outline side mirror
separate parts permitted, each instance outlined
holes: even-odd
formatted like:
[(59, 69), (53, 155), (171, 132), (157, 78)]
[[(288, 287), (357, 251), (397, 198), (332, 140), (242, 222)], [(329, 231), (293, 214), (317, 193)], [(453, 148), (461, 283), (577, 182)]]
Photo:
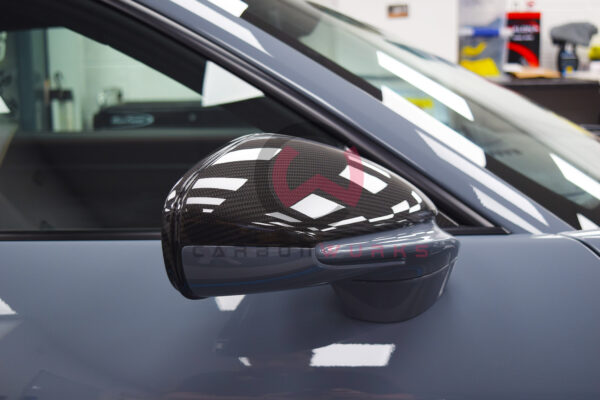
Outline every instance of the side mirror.
[(359, 319), (382, 322), (400, 321), (416, 316), (431, 306), (442, 293), (458, 252), (458, 241), (437, 227), (434, 219), (437, 212), (432, 202), (409, 182), (379, 165), (361, 158), (358, 154), (308, 140), (275, 134), (255, 134), (239, 138), (197, 164), (178, 181), (168, 196), (164, 207), (162, 241), (166, 269), (172, 284), (186, 297), (191, 299), (297, 288), (328, 283), (332, 285), (347, 315)]

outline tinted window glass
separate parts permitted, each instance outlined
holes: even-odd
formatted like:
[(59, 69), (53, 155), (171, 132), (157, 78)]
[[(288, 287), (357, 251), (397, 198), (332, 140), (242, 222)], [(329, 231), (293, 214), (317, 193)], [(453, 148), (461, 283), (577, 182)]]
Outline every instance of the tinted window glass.
[(380, 100), (398, 114), (472, 162), (488, 169), (534, 199), (573, 226), (585, 229), (596, 228), (600, 225), (600, 145), (590, 133), (514, 94), (442, 59), (411, 48), (369, 26), (310, 2), (295, 0), (247, 0), (248, 6), (240, 16), (273, 35), (340, 75)]
[(323, 132), (264, 95), (258, 90), (210, 61), (199, 62), (186, 81), (195, 83), (192, 89), (114, 48), (64, 27), (4, 31), (0, 39), (0, 231), (120, 229), (159, 228), (163, 201), (170, 188), (189, 167), (232, 139), (241, 135), (258, 132), (284, 133), (332, 142)]

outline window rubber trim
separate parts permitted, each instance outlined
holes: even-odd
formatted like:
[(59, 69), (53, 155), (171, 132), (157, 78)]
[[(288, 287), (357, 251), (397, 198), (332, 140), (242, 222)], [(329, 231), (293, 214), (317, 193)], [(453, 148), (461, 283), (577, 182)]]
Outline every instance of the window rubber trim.
[(67, 230), (45, 231), (10, 231), (0, 232), (0, 242), (9, 241), (112, 241), (110, 240), (118, 241), (125, 240), (130, 241), (157, 240), (161, 240), (161, 234), (158, 229), (154, 230), (150, 229), (139, 230), (135, 229), (129, 230), (96, 230)]
[[(368, 157), (379, 162), (412, 182), (418, 182), (418, 187), (426, 193), (437, 205), (444, 204), (443, 209), (452, 209), (466, 225), (444, 228), (453, 235), (487, 235), (510, 234), (507, 229), (493, 223), (472, 209), (446, 190), (379, 144), (361, 134), (360, 130), (326, 111), (319, 105), (274, 78), (242, 58), (219, 46), (200, 34), (189, 29), (145, 6), (132, 0), (95, 0), (96, 3), (103, 4), (134, 19), (140, 24), (166, 35), (171, 40), (217, 63), (279, 101), (287, 107), (313, 122), (323, 127), (337, 138), (352, 143)], [(155, 230), (136, 230), (48, 231), (24, 231), (0, 232), (0, 241), (87, 240), (153, 240), (160, 239), (159, 228)], [(455, 219), (455, 215), (450, 216)]]

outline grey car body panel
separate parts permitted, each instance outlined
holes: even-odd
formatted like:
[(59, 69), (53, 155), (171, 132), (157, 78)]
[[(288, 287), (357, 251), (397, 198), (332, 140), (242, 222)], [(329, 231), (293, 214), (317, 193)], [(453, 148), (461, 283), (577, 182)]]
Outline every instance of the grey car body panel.
[(563, 233), (564, 235), (575, 239), (580, 241), (585, 244), (598, 254), (600, 255), (600, 230), (588, 230), (584, 231), (574, 231)]
[[(0, 396), (17, 399), (27, 395), (39, 398), (77, 398), (165, 396), (186, 393), (216, 399), (220, 396), (263, 397), (269, 394), (289, 398), (310, 398), (388, 395), (412, 394), (417, 398), (473, 399), (508, 398), (580, 399), (600, 397), (600, 302), (598, 257), (578, 241), (559, 235), (512, 235), (461, 237), (461, 252), (444, 294), (432, 308), (416, 318), (401, 323), (379, 324), (351, 320), (341, 313), (330, 286), (247, 295), (233, 311), (220, 311), (215, 299), (187, 300), (171, 287), (165, 274), (159, 241), (0, 242), (0, 296), (17, 314), (0, 317)], [(389, 362), (370, 367), (326, 367), (312, 359), (313, 350), (336, 344), (388, 344)], [(361, 358), (368, 360), (369, 350)]]
[(138, 4), (142, 4), (191, 31), (196, 33), (266, 72), (329, 112), (361, 131), (370, 138), (391, 151), (423, 172), (482, 215), (515, 233), (556, 233), (573, 229), (558, 217), (491, 173), (472, 163), (426, 133), (424, 134), (412, 124), (368, 94), (309, 58), (249, 23), (228, 13), (207, 1), (199, 0), (200, 6), (192, 12), (169, 0), (136, 0)]

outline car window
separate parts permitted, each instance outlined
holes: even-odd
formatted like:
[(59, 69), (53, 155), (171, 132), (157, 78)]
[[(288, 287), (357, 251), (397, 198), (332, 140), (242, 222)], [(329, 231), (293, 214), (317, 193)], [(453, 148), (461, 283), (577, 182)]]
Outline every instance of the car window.
[(600, 145), (590, 133), (519, 96), (442, 59), (401, 44), (398, 40), (343, 15), (309, 2), (294, 0), (248, 0), (241, 17), (278, 38), (346, 79), (375, 97), (388, 107), (429, 135), (435, 138), (432, 145), (442, 142), (472, 162), (491, 171), (537, 201), (574, 227), (595, 228), (600, 224)]
[[(62, 25), (37, 28), (7, 30), (0, 33), (0, 231), (12, 231), (157, 229), (160, 225), (162, 204), (171, 186), (194, 164), (232, 139), (248, 133), (273, 132), (306, 137), (330, 143), (337, 143), (322, 131), (239, 78), (208, 60), (198, 62), (187, 76), (193, 87), (185, 85), (109, 45), (112, 39), (104, 35), (104, 44)], [(162, 57), (157, 50), (151, 57)]]

